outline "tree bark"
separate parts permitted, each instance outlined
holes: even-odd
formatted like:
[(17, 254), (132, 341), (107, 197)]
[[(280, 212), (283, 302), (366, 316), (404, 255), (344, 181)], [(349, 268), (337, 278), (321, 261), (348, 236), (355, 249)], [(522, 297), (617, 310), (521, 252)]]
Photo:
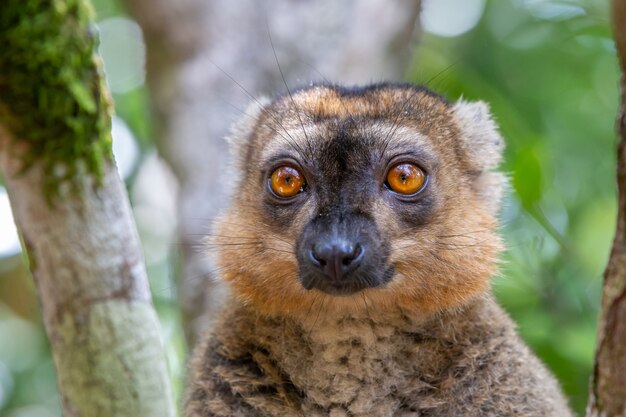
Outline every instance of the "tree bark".
[(0, 165), (37, 288), (55, 363), (65, 416), (72, 417), (171, 417), (175, 413), (157, 316), (153, 308), (141, 252), (125, 189), (116, 171), (111, 150), (109, 95), (104, 85), (100, 60), (95, 54), (97, 42), (90, 5), (84, 0), (2, 0), (0, 9)]
[(626, 77), (626, 0), (613, 0), (613, 24), (617, 50), (622, 76), (620, 84), (620, 106), (617, 118), (618, 141), (617, 154), (618, 217), (614, 242), (605, 274), (598, 333), (598, 340), (595, 365), (591, 384), (589, 404), (587, 411), (587, 417), (613, 417), (626, 416)]
[(188, 339), (190, 345), (206, 329), (223, 296), (223, 290), (212, 281), (211, 264), (199, 248), (210, 221), (226, 202), (222, 173), (228, 165), (228, 152), (222, 139), (233, 121), (252, 100), (250, 96), (283, 92), (300, 84), (327, 79), (347, 84), (402, 79), (411, 57), (418, 30), (420, 0), (404, 1), (375, 0), (364, 2), (356, 0), (339, 1), (325, 0), (311, 2), (280, 0), (270, 2), (217, 0), (125, 0), (126, 5), (143, 28), (148, 50), (147, 70), (161, 153), (172, 167), (180, 181), (179, 210), (179, 230), (184, 266), (181, 295)]

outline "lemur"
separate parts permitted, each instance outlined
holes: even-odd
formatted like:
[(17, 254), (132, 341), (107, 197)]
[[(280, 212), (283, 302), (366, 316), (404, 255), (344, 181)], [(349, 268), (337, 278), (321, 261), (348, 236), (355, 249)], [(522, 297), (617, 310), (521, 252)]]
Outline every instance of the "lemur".
[(555, 379), (522, 342), (512, 321), (491, 296), (490, 280), (498, 271), (498, 256), (504, 246), (499, 236), (497, 215), (506, 179), (498, 170), (504, 143), (485, 103), (451, 102), (425, 88), (413, 85), (384, 83), (358, 87), (318, 84), (254, 104), (229, 137), (237, 162), (228, 179), (233, 192), (232, 206), (220, 216), (206, 247), (215, 254), (221, 277), (233, 292), (215, 327), (194, 352), (185, 407), (185, 417), (234, 416), (543, 416), (566, 417), (572, 415)]

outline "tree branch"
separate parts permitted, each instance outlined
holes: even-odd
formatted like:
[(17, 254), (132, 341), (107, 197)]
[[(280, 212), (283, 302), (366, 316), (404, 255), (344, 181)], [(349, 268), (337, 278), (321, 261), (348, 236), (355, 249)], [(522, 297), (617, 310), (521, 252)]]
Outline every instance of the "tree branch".
[(157, 317), (152, 304), (140, 247), (124, 186), (116, 171), (111, 149), (109, 95), (104, 85), (100, 62), (95, 53), (97, 43), (91, 9), (85, 0), (4, 0), (0, 8), (0, 165), (40, 298), (46, 329), (51, 345), (66, 417), (171, 417), (175, 414)]
[(613, 27), (622, 76), (620, 84), (620, 106), (617, 118), (617, 129), (618, 135), (617, 158), (618, 216), (615, 238), (605, 275), (598, 333), (598, 343), (587, 416), (592, 417), (611, 417), (626, 416), (626, 248), (626, 49), (626, 0), (613, 0)]

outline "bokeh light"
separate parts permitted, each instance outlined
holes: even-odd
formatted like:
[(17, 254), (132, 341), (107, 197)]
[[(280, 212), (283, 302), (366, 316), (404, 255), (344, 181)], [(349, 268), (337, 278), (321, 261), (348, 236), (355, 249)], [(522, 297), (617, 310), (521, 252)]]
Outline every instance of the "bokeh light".
[(134, 20), (123, 17), (113, 17), (102, 21), (98, 23), (100, 38), (99, 52), (104, 62), (104, 67), (109, 87), (113, 93), (122, 93), (127, 92), (142, 85), (145, 80), (145, 47), (141, 29)]
[(14, 219), (12, 213), (9, 199), (5, 188), (0, 185), (0, 258), (11, 256), (20, 252), (20, 243), (17, 230), (15, 226)]
[(453, 37), (458, 36), (474, 28), (478, 23), (483, 13), (485, 5), (485, 0), (424, 0), (422, 8), (421, 21), (424, 30), (433, 34), (445, 37)]
[(116, 116), (112, 116), (112, 128), (113, 152), (117, 168), (119, 173), (122, 178), (126, 179), (132, 174), (137, 163), (140, 155), (139, 147), (132, 132), (124, 121), (124, 120)]

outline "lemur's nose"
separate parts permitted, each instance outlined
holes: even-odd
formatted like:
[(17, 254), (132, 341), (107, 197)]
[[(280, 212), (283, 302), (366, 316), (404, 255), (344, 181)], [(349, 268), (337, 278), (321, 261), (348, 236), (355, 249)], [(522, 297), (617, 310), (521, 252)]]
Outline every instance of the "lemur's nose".
[(350, 272), (357, 268), (364, 256), (364, 248), (358, 243), (354, 244), (341, 240), (335, 240), (314, 245), (309, 251), (308, 256), (311, 263), (316, 267), (322, 270), (324, 274), (333, 280), (338, 281)]

